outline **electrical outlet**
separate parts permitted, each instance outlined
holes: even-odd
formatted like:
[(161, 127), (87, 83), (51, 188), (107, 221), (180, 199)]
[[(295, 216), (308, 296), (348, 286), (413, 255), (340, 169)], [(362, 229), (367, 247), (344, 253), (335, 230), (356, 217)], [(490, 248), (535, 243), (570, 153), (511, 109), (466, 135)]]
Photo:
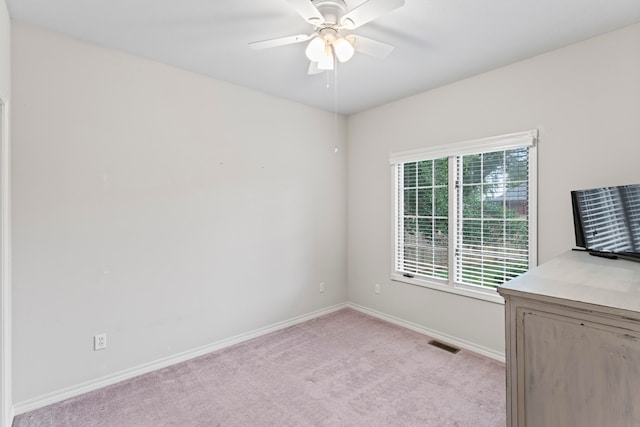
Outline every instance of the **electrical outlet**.
[(325, 290), (325, 283), (323, 282), (321, 282), (319, 286), (320, 293), (323, 293)]
[(104, 349), (107, 347), (107, 337), (106, 333), (102, 333), (104, 334), (99, 334), (94, 336), (94, 351), (96, 351)]
[(380, 294), (381, 290), (380, 288), (380, 284), (376, 283), (374, 287), (374, 291), (376, 294)]

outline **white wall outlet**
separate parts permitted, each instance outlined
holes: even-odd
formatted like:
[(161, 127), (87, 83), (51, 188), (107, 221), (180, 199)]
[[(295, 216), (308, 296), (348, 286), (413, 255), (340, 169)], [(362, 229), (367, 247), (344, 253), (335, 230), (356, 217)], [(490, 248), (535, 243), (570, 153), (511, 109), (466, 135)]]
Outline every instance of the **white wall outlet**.
[(321, 282), (319, 286), (319, 290), (321, 294), (322, 293), (325, 291), (325, 283), (323, 282)]
[(104, 349), (107, 347), (107, 335), (108, 334), (104, 333), (103, 334), (99, 334), (94, 336), (94, 351), (96, 351)]
[(380, 284), (376, 283), (374, 286), (374, 291), (376, 294), (380, 294), (381, 291)]

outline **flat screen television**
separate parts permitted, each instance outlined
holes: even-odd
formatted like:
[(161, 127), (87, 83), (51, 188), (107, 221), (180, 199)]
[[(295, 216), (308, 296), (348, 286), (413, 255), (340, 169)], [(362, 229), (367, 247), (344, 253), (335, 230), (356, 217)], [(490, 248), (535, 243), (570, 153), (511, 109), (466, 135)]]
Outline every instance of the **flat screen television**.
[(588, 251), (592, 254), (613, 258), (620, 257), (640, 261), (640, 184), (635, 184), (571, 191), (573, 211), (576, 245)]

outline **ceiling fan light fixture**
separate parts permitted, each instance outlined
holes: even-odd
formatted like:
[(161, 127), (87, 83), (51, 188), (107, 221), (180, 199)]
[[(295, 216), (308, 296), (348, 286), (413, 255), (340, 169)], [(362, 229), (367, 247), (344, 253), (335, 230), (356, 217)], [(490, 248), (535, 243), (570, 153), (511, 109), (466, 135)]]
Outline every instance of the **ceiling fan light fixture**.
[(327, 45), (323, 55), (318, 62), (318, 69), (323, 70), (334, 70), (334, 61), (335, 63), (333, 52), (331, 46)]
[(308, 59), (313, 62), (320, 62), (325, 54), (326, 44), (323, 38), (316, 36), (311, 41), (306, 48), (305, 53)]
[(348, 61), (354, 56), (355, 50), (352, 44), (348, 40), (343, 37), (339, 37), (333, 44), (333, 48), (335, 52), (335, 54), (339, 61), (343, 63)]

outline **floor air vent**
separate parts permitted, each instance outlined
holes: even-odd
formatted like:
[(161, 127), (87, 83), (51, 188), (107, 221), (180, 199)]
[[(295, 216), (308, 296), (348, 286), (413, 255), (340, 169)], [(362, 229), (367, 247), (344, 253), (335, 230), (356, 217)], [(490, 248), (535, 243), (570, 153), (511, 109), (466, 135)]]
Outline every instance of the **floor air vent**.
[(431, 340), (433, 341), (429, 341), (429, 344), (436, 347), (454, 354), (459, 353), (460, 349), (443, 343), (435, 340)]

